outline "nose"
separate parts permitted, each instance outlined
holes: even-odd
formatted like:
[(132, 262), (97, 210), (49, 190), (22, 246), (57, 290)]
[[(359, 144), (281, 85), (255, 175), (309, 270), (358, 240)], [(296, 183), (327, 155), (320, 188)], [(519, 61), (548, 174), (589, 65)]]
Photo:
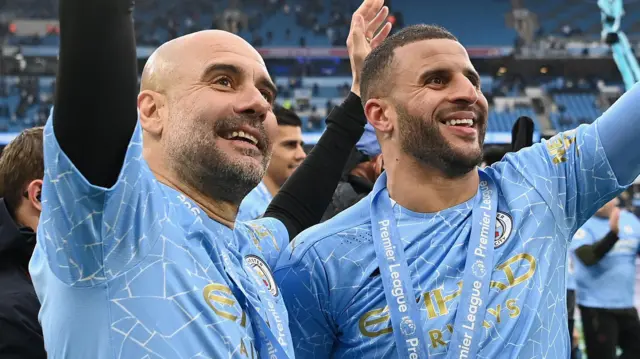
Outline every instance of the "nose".
[(456, 103), (467, 105), (472, 105), (478, 102), (479, 98), (478, 89), (465, 75), (459, 74), (456, 78), (453, 86), (451, 86), (450, 101)]
[(301, 161), (303, 161), (306, 157), (307, 156), (302, 145), (298, 145), (297, 147), (296, 154), (296, 160)]
[(255, 87), (251, 87), (242, 92), (238, 97), (234, 104), (234, 110), (236, 113), (257, 118), (262, 122), (266, 119), (266, 116), (271, 107), (271, 105), (265, 98), (258, 88)]

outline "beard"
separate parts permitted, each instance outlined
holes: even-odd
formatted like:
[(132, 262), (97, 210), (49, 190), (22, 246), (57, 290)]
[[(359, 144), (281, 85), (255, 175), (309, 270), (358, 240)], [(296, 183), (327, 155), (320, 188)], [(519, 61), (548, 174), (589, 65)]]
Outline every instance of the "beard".
[(411, 115), (402, 104), (395, 105), (398, 116), (399, 135), (402, 150), (426, 165), (441, 171), (448, 178), (456, 178), (468, 173), (482, 162), (482, 151), (486, 129), (486, 120), (479, 123), (478, 128), (478, 149), (468, 153), (457, 150), (448, 142), (440, 132), (438, 120), (430, 121)]
[[(231, 118), (218, 119), (213, 126), (204, 117), (191, 117), (193, 120), (184, 120), (185, 116), (173, 117), (169, 119), (174, 123), (169, 130), (166, 146), (170, 165), (180, 180), (209, 198), (238, 205), (251, 190), (257, 186), (264, 176), (271, 156), (271, 144), (262, 122), (256, 118), (239, 116)], [(244, 149), (241, 154), (252, 157), (263, 156), (260, 165), (256, 165), (255, 161), (244, 157), (232, 158), (217, 146), (216, 142), (223, 139), (216, 134), (236, 128), (243, 124), (247, 124), (260, 131), (260, 141), (257, 149)]]

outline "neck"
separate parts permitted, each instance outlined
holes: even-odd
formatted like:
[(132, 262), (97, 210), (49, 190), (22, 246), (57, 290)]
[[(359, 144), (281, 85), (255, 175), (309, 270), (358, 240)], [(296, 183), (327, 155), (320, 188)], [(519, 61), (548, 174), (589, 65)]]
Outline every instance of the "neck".
[(281, 184), (278, 184), (268, 173), (263, 177), (263, 181), (262, 181), (265, 185), (267, 189), (272, 196), (273, 198), (277, 194), (281, 187)]
[(31, 213), (32, 209), (29, 209), (26, 203), (27, 199), (23, 199), (17, 207), (12, 215), (14, 221), (17, 227), (26, 227), (30, 228), (34, 231), (38, 230), (37, 229), (37, 221), (38, 217), (39, 217), (37, 213)]
[(158, 181), (182, 193), (199, 205), (209, 217), (227, 227), (232, 228), (233, 230), (238, 210), (238, 206), (227, 202), (219, 201), (209, 198), (196, 190), (187, 185), (183, 184), (169, 176), (164, 175), (161, 173), (152, 170)]
[(473, 170), (457, 178), (448, 178), (439, 170), (426, 166), (408, 155), (394, 156), (390, 159), (385, 156), (385, 167), (387, 174), (387, 188), (392, 199), (405, 208), (415, 212), (424, 213), (432, 213), (440, 211), (470, 200), (478, 192), (479, 178), (477, 171)]
[(373, 166), (372, 166), (369, 161), (364, 163), (359, 164), (349, 173), (352, 175), (367, 179), (372, 182), (376, 182), (376, 178)]

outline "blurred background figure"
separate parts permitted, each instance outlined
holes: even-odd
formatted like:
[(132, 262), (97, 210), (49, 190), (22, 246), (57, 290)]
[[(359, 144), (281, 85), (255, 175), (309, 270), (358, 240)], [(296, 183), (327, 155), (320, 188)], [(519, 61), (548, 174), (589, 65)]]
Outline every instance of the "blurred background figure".
[(326, 221), (359, 201), (370, 193), (373, 188), (375, 182), (383, 170), (383, 160), (380, 147), (373, 128), (369, 123), (365, 127), (365, 132), (352, 153), (344, 172), (341, 180), (337, 187), (332, 200), (321, 221)]
[(28, 264), (34, 249), (41, 207), (40, 199), (44, 172), (43, 147), (43, 131), (42, 126), (22, 131), (5, 149), (0, 159), (0, 340), (0, 358), (14, 359), (43, 359), (47, 358), (40, 324), (38, 320), (40, 305), (28, 273)]
[(261, 217), (264, 213), (272, 199), (286, 181), (307, 156), (303, 148), (302, 129), (302, 123), (300, 119), (293, 111), (278, 105), (274, 110), (278, 124), (278, 131), (277, 135), (273, 141), (273, 151), (270, 163), (265, 176), (260, 184), (246, 196), (239, 208), (238, 220), (243, 221), (255, 219)]
[[(616, 198), (606, 204), (576, 232), (571, 246), (576, 295), (576, 299), (581, 314), (587, 354), (589, 358), (640, 358), (640, 321), (634, 303), (635, 273), (637, 269), (635, 262), (640, 250), (640, 222), (635, 215), (618, 207), (620, 200)], [(617, 348), (623, 353), (618, 357)]]

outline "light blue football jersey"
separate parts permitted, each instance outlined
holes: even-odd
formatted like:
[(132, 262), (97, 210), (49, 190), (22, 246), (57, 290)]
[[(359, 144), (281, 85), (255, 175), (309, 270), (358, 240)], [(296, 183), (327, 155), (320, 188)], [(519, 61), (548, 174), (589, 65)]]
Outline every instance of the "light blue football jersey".
[[(618, 309), (634, 308), (634, 294), (636, 270), (636, 260), (640, 246), (640, 222), (634, 214), (623, 210), (620, 215), (619, 224), (618, 240), (611, 250), (597, 263), (591, 266), (584, 265), (579, 259), (575, 259), (575, 273), (577, 289), (576, 302), (580, 305), (593, 308)], [(575, 233), (571, 248), (572, 256), (575, 257), (575, 250), (583, 245), (589, 245), (601, 240), (610, 230), (609, 219), (595, 216), (590, 219)]]
[(267, 188), (264, 182), (260, 182), (244, 199), (240, 204), (237, 219), (237, 221), (248, 221), (257, 219), (263, 216), (267, 208), (273, 197)]
[[(289, 241), (287, 230), (281, 222), (267, 218), (258, 221), (236, 224), (235, 231), (211, 219), (190, 199), (157, 181), (142, 156), (141, 126), (136, 126), (117, 182), (112, 188), (102, 188), (89, 184), (58, 146), (50, 119), (44, 131), (45, 173), (42, 195), (43, 210), (38, 231), (38, 241), (29, 267), (42, 308), (39, 318), (42, 324), (46, 348), (50, 358), (127, 358), (257, 358), (258, 326), (247, 309), (250, 302), (270, 325), (274, 335), (293, 358), (287, 313), (281, 294), (274, 282), (270, 268), (276, 261), (278, 254)], [(245, 287), (246, 297), (242, 295), (239, 286)]]
[[(570, 344), (567, 326), (566, 281), (568, 248), (572, 235), (601, 206), (622, 191), (602, 146), (596, 125), (585, 126), (509, 155), (502, 161), (484, 170), (493, 180), (499, 190), (491, 281), (484, 321), (475, 328), (482, 334), (477, 358), (561, 358), (569, 356)], [(303, 232), (281, 256), (275, 274), (288, 307), (297, 357), (308, 358), (398, 358), (389, 312), (372, 239), (370, 196), (333, 219)], [(467, 202), (435, 213), (415, 213), (396, 204), (393, 209), (412, 280), (430, 358), (446, 358), (459, 302), (470, 234), (474, 198)]]

